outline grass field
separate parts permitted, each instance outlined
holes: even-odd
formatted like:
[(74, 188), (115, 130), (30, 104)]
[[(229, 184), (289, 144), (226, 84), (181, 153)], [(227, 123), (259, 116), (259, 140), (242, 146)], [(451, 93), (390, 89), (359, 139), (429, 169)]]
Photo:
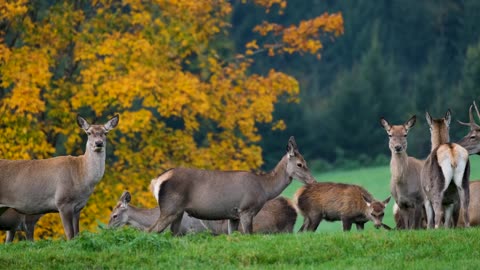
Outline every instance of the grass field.
[(173, 237), (169, 234), (150, 234), (129, 229), (123, 230), (103, 230), (98, 233), (84, 232), (73, 241), (58, 240), (54, 241), (44, 240), (33, 243), (25, 242), (0, 246), (0, 264), (3, 269), (226, 269), (248, 268), (257, 269), (427, 269), (477, 269), (480, 265), (480, 229), (433, 230), (425, 231), (377, 231), (286, 234), (280, 235), (224, 235), (215, 237), (207, 234), (190, 235), (183, 237)]

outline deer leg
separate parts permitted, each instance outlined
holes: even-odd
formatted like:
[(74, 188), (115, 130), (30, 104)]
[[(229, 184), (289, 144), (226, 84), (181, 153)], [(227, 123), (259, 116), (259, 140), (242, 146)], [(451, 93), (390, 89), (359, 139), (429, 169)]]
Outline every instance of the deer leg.
[(469, 203), (470, 197), (468, 185), (469, 185), (467, 182), (467, 188), (461, 187), (457, 187), (460, 199), (460, 204), (462, 208), (463, 206), (464, 212), (463, 210), (464, 226), (466, 228), (470, 227), (469, 213), (468, 208), (469, 210)]
[(9, 243), (13, 242), (16, 231), (14, 230), (8, 230), (6, 235), (5, 242), (5, 243)]
[(350, 231), (352, 226), (352, 221), (349, 219), (342, 219), (343, 229), (343, 231)]
[(71, 240), (74, 236), (73, 219), (74, 214), (72, 208), (67, 206), (68, 207), (63, 207), (59, 209), (59, 211), (64, 229), (67, 240)]
[(177, 236), (182, 235), (182, 234), (181, 230), (180, 230), (183, 217), (183, 212), (180, 216), (179, 214), (178, 217), (171, 223), (171, 227), (170, 228), (173, 235)]
[(435, 227), (436, 229), (440, 228), (442, 221), (442, 220), (444, 217), (444, 211), (442, 203), (443, 193), (440, 193), (433, 201), (433, 207), (435, 219)]
[(238, 231), (239, 224), (240, 220), (238, 219), (229, 219), (228, 222), (228, 233), (229, 235), (233, 234), (234, 231)]
[(416, 204), (414, 208), (414, 229), (418, 229), (422, 228), (422, 224), (424, 216), (424, 209), (423, 205), (419, 204)]
[(426, 200), (424, 204), (425, 204), (425, 207), (427, 219), (427, 228), (431, 229), (432, 228), (434, 227), (433, 224), (434, 223), (433, 220), (434, 219), (433, 214), (434, 214), (432, 204), (429, 200)]
[(79, 232), (79, 223), (80, 215), (80, 211), (73, 213), (73, 222), (72, 220), (73, 226), (74, 236), (76, 236)]
[(356, 228), (358, 231), (364, 230), (364, 224), (366, 223), (361, 222), (357, 222), (356, 224), (355, 222)]
[(320, 215), (316, 215), (312, 217), (311, 216), (310, 221), (311, 221), (308, 228), (307, 226), (307, 230), (310, 231), (315, 232), (317, 229), (319, 225), (322, 220), (322, 217)]
[(242, 229), (242, 233), (247, 234), (251, 234), (253, 231), (253, 224), (252, 226), (253, 221), (253, 217), (255, 214), (250, 211), (246, 212), (244, 212), (240, 214), (240, 222)]
[(180, 214), (165, 214), (162, 212), (156, 223), (148, 229), (148, 233), (149, 232), (157, 231), (155, 232), (160, 233), (162, 232), (174, 221), (179, 217), (177, 216), (182, 216), (180, 212)]
[(453, 222), (452, 217), (454, 209), (455, 204), (453, 203), (451, 204), (450, 204), (446, 207), (445, 208), (445, 220), (444, 227), (447, 228), (452, 228), (453, 226)]

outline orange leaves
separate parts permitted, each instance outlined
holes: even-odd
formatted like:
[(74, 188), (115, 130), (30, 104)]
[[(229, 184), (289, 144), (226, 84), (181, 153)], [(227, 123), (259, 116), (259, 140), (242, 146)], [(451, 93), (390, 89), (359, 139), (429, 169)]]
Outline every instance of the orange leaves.
[(260, 25), (255, 27), (254, 30), (263, 36), (271, 35), (281, 37), (282, 42), (277, 44), (267, 44), (263, 46), (269, 51), (269, 55), (274, 55), (276, 51), (280, 53), (285, 53), (303, 52), (315, 54), (323, 48), (321, 38), (329, 34), (333, 37), (337, 37), (342, 34), (344, 30), (343, 25), (343, 19), (341, 13), (332, 14), (324, 13), (323, 15), (309, 20), (301, 21), (298, 26), (294, 25), (287, 27), (274, 23), (264, 22)]

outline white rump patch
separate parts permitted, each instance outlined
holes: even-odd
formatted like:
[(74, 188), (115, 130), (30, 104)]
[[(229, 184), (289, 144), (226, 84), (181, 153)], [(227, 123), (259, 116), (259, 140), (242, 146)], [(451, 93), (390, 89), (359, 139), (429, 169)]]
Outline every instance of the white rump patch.
[(152, 192), (158, 203), (158, 197), (160, 189), (161, 184), (166, 181), (172, 176), (173, 170), (171, 170), (164, 173), (158, 177), (151, 180), (150, 187), (150, 191)]

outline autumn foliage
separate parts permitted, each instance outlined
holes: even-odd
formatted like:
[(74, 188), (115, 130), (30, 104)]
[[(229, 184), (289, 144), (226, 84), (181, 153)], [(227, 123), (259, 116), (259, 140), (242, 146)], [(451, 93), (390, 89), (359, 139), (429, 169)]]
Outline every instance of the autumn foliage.
[[(283, 128), (283, 121), (272, 117), (274, 106), (281, 96), (287, 96), (291, 102), (296, 100), (300, 88), (295, 78), (272, 69), (268, 74), (253, 74), (250, 70), (255, 53), (267, 51), (271, 54), (300, 52), (318, 54), (324, 37), (335, 37), (343, 33), (343, 22), (340, 14), (325, 14), (289, 27), (265, 22), (254, 29), (262, 35), (281, 36), (280, 43), (259, 43), (253, 41), (246, 45), (244, 54), (236, 54), (231, 48), (227, 53), (220, 49), (228, 38), (232, 8), (230, 1), (215, 0), (193, 1), (188, 0), (124, 1), (0, 1), (0, 129), (0, 157), (8, 159), (48, 158), (57, 155), (79, 155), (83, 153), (86, 138), (74, 119), (78, 112), (89, 120), (102, 122), (115, 113), (120, 113), (119, 127), (108, 135), (106, 172), (81, 215), (81, 230), (92, 230), (108, 220), (109, 209), (125, 188), (131, 191), (139, 205), (153, 206), (154, 201), (148, 190), (149, 180), (164, 170), (176, 166), (224, 169), (257, 169), (262, 163), (257, 123), (271, 123), (273, 128)], [(64, 234), (58, 214), (49, 214), (40, 220), (35, 237), (57, 237)], [(278, 6), (281, 13), (287, 1), (257, 0), (255, 4), (262, 6), (268, 11), (274, 6)]]

